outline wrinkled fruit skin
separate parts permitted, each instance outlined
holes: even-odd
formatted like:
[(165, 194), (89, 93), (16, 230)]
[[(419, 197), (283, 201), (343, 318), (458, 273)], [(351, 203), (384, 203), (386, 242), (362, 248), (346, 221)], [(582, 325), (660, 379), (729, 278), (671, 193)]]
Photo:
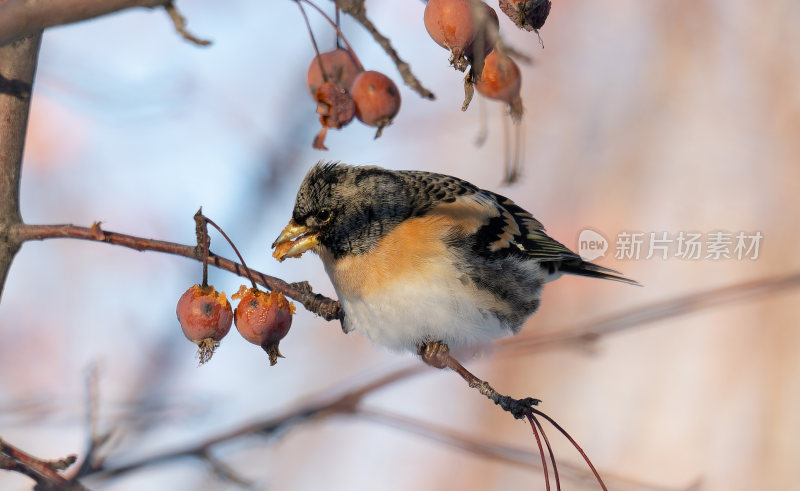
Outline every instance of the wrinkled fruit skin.
[(185, 336), (199, 347), (198, 353), (200, 364), (207, 362), (213, 354), (220, 341), (230, 330), (233, 318), (233, 312), (224, 292), (218, 293), (213, 286), (202, 287), (198, 285), (193, 285), (180, 298), (177, 305), (176, 312), (180, 324)]
[(322, 123), (322, 129), (317, 133), (311, 146), (318, 150), (326, 150), (329, 148), (325, 146), (325, 137), (328, 133), (328, 128), (334, 128), (338, 129), (350, 123), (353, 119), (356, 113), (356, 106), (350, 93), (340, 86), (327, 82), (320, 86), (315, 96), (317, 103), (317, 114), (319, 114), (319, 122)]
[(549, 14), (551, 7), (551, 0), (499, 0), (499, 7), (519, 28), (531, 31), (540, 29), (544, 24)]
[(307, 74), (307, 83), (311, 96), (316, 99), (316, 95), (319, 89), (325, 81), (320, 68), (320, 60), (324, 67), (328, 82), (348, 90), (357, 76), (361, 71), (349, 51), (342, 48), (323, 53), (313, 59), (309, 66)]
[(340, 128), (348, 124), (353, 118), (355, 114), (355, 104), (352, 97), (347, 90), (340, 86), (329, 83), (325, 83), (316, 91), (316, 101), (318, 102), (317, 113), (320, 114), (320, 120), (323, 126), (334, 128)]
[(390, 78), (377, 71), (365, 71), (358, 76), (352, 86), (351, 92), (356, 108), (356, 117), (365, 124), (381, 129), (389, 124), (398, 112), (401, 104), (401, 98), (398, 88)]
[(521, 82), (520, 72), (518, 67), (512, 59), (506, 56), (498, 55), (495, 51), (486, 56), (484, 67), (480, 79), (476, 85), (476, 89), (483, 95), (489, 98), (504, 101), (510, 103), (519, 97)]
[(347, 90), (338, 85), (326, 82), (319, 87), (315, 95), (315, 98), (318, 104), (316, 112), (320, 115), (320, 120), (322, 128), (313, 141), (312, 148), (320, 150), (328, 150), (324, 143), (328, 128), (333, 128), (338, 129), (350, 123), (355, 115), (355, 104), (352, 97)]
[(244, 286), (232, 297), (240, 299), (234, 315), (237, 330), (246, 340), (263, 348), (269, 356), (271, 365), (275, 365), (278, 357), (282, 357), (278, 349), (280, 341), (286, 336), (290, 329), (295, 308), (293, 304), (287, 300), (285, 296), (279, 292), (266, 292), (251, 288), (247, 290)]

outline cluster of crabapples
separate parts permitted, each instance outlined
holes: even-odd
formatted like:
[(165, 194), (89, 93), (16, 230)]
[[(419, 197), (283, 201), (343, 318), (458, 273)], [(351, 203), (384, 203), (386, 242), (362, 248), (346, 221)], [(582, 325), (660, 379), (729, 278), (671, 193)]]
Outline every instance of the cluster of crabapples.
[[(429, 0), (424, 11), (424, 22), (427, 32), (436, 43), (450, 51), (450, 64), (459, 71), (469, 70), (465, 79), (465, 100), (461, 110), (466, 110), (471, 99), (473, 86), (485, 97), (506, 102), (513, 119), (518, 122), (522, 115), (522, 104), (520, 96), (521, 77), (519, 67), (510, 57), (496, 49), (499, 41), (499, 19), (494, 9), (480, 0)], [(499, 0), (500, 9), (520, 28), (536, 31), (543, 26), (549, 12), (551, 4), (549, 0)]]
[(211, 357), (222, 339), (230, 330), (234, 321), (238, 331), (246, 340), (261, 347), (268, 354), (271, 365), (276, 365), (278, 357), (283, 357), (279, 350), (279, 342), (288, 334), (296, 307), (280, 292), (269, 292), (243, 286), (231, 298), (240, 301), (234, 312), (224, 292), (217, 292), (213, 286), (192, 285), (179, 299), (176, 310), (178, 319), (185, 336), (197, 345), (200, 364), (207, 362)]
[(327, 150), (324, 143), (328, 128), (338, 129), (350, 123), (354, 117), (366, 125), (378, 128), (375, 138), (380, 136), (384, 127), (388, 126), (399, 111), (401, 100), (398, 88), (390, 78), (377, 71), (366, 71), (350, 49), (339, 48), (316, 55), (310, 64), (307, 75), (307, 82), (310, 93), (316, 102), (322, 128), (313, 141), (313, 149)]

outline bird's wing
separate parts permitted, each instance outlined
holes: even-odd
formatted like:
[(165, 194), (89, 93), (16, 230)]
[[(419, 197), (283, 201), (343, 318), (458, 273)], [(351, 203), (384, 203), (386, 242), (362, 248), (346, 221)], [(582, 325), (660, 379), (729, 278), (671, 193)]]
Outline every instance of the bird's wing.
[[(528, 212), (519, 206), (510, 199), (498, 194), (487, 191), (481, 191), (491, 197), (493, 201), (501, 211), (502, 222), (496, 220), (494, 224), (491, 223), (481, 232), (487, 236), (488, 245), (490, 252), (501, 252), (507, 248), (509, 253), (522, 254), (531, 259), (541, 262), (556, 262), (580, 260), (580, 257), (564, 245), (547, 235), (543, 225)], [(489, 241), (495, 236), (495, 240)]]
[(468, 182), (451, 176), (419, 171), (401, 172), (410, 187), (416, 215), (439, 215), (449, 218), (458, 232), (456, 241), (467, 235), (473, 238), (476, 252), (487, 257), (502, 257), (513, 255), (540, 262), (551, 274), (566, 273), (608, 279), (634, 284), (638, 283), (624, 277), (617, 271), (584, 261), (581, 257), (559, 242), (547, 235), (543, 225), (528, 212), (506, 197), (477, 187)]
[(451, 176), (421, 171), (399, 171), (408, 184), (412, 205), (413, 215), (435, 215), (449, 217), (464, 232), (470, 235), (475, 235), (477, 249), (480, 254), (503, 256), (509, 254), (522, 254), (537, 261), (559, 261), (565, 259), (580, 259), (577, 255), (564, 246), (547, 235), (541, 223), (525, 210), (506, 197), (479, 188), (464, 180)]

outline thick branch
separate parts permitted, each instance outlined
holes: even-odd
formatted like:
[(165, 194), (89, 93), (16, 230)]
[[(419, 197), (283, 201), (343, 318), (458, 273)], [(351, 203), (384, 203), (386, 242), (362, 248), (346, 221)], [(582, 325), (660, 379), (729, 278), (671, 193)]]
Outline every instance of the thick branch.
[[(0, 46), (0, 297), (12, 261), (21, 243), (12, 233), (12, 229), (22, 221), (19, 203), (20, 178), (23, 152), (33, 82), (41, 36), (41, 32), (9, 45)], [(4, 22), (2, 10), (0, 10), (0, 23)]]
[(67, 24), (90, 19), (125, 9), (136, 7), (154, 7), (168, 4), (168, 0), (19, 0), (9, 0), (0, 4), (0, 45), (2, 45), (52, 26)]
[[(157, 251), (198, 260), (202, 260), (202, 254), (197, 247), (153, 239), (149, 239), (101, 230), (98, 226), (84, 227), (69, 225), (34, 225), (18, 224), (15, 228), (15, 234), (21, 241), (66, 238), (89, 240), (117, 245), (141, 251)], [(217, 255), (209, 253), (209, 263), (221, 269), (226, 270), (244, 278), (248, 278), (248, 271), (255, 281), (269, 289), (278, 291), (302, 304), (306, 309), (328, 320), (341, 319), (343, 315), (338, 302), (309, 290), (251, 269), (247, 269), (235, 262)]]

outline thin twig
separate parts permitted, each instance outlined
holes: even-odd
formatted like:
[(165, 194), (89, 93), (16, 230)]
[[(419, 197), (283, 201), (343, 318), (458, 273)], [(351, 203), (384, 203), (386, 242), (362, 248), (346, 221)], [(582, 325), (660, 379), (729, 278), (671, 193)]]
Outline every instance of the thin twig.
[(317, 61), (319, 67), (323, 82), (328, 84), (328, 77), (324, 66), (323, 65), (321, 55), (316, 41), (307, 15), (302, 5), (302, 2), (298, 0), (296, 3), (301, 13), (303, 18), (314, 50), (316, 54), (315, 58)]
[(78, 459), (74, 454), (62, 459), (53, 461), (43, 460), (33, 456), (0, 439), (0, 468), (19, 472), (29, 476), (36, 481), (38, 485), (37, 489), (48, 490), (75, 491), (86, 489), (78, 482), (71, 482), (57, 472), (60, 470), (64, 470), (73, 464)]
[(199, 46), (207, 46), (212, 44), (211, 40), (202, 39), (195, 36), (188, 31), (186, 27), (186, 20), (177, 9), (173, 1), (169, 1), (163, 5), (172, 22), (177, 32), (185, 39)]
[(348, 14), (370, 32), (375, 40), (384, 50), (394, 62), (404, 81), (408, 85), (417, 92), (424, 98), (431, 100), (435, 100), (435, 95), (429, 90), (422, 86), (419, 80), (411, 72), (410, 65), (401, 59), (396, 51), (391, 44), (390, 40), (381, 34), (368, 18), (364, 4), (364, 0), (335, 0), (336, 5), (344, 12)]

